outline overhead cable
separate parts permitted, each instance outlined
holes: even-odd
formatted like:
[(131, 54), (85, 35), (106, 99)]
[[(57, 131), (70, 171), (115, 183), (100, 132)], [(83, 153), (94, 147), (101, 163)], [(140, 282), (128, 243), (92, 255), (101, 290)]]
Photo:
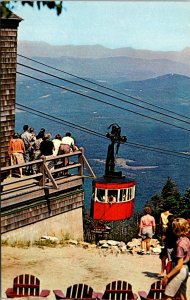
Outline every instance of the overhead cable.
[[(21, 110), (32, 112), (33, 114), (50, 120), (54, 122), (61, 123), (65, 123), (66, 125), (81, 131), (83, 131), (90, 134), (95, 135), (101, 138), (108, 140), (108, 139), (105, 135), (90, 129), (88, 129), (80, 125), (69, 122), (61, 118), (56, 117), (44, 112), (31, 108), (28, 107), (20, 103), (16, 103), (16, 106)], [(121, 143), (129, 146), (139, 148), (150, 151), (157, 152), (164, 154), (181, 157), (182, 158), (190, 158), (190, 155), (185, 153), (180, 152), (166, 149), (162, 148), (154, 147), (141, 144), (127, 141), (126, 143)]]
[(89, 90), (100, 94), (112, 98), (119, 100), (119, 101), (127, 103), (136, 107), (150, 111), (161, 115), (162, 116), (170, 118), (176, 121), (179, 121), (188, 124), (190, 124), (190, 122), (188, 121), (183, 120), (176, 117), (171, 116), (165, 113), (160, 112), (153, 109), (142, 106), (143, 105), (136, 104), (130, 101), (122, 99), (113, 95), (100, 91), (97, 90), (78, 83), (76, 83), (68, 79), (65, 79), (61, 77), (51, 74), (42, 70), (36, 69), (36, 68), (25, 65), (26, 64), (16, 63), (21, 66), (37, 72), (62, 80), (66, 82), (71, 83), (75, 85)]
[(166, 124), (173, 127), (184, 130), (190, 132), (190, 129), (185, 128), (168, 122), (163, 120), (157, 119), (153, 117), (145, 115), (141, 113), (125, 108), (119, 106), (115, 104), (107, 102), (107, 101), (96, 98), (92, 96), (88, 95), (82, 93), (66, 87), (65, 86), (61, 86), (47, 81), (43, 80), (27, 74), (17, 71), (17, 75), (18, 74), (25, 76), (29, 78), (34, 79), (39, 81), (50, 85), (70, 92), (96, 101), (101, 103), (106, 104), (112, 107), (133, 113), (134, 114), (139, 115), (144, 117), (161, 123)]
[(140, 102), (144, 103), (148, 105), (165, 111), (173, 114), (190, 120), (190, 117), (186, 116), (183, 115), (171, 110), (165, 108), (151, 103), (142, 99), (117, 90), (115, 89), (110, 88), (91, 80), (81, 77), (65, 71), (61, 69), (56, 68), (47, 64), (40, 62), (39, 61), (25, 56), (20, 54), (17, 54), (17, 56), (21, 57), (39, 64), (52, 69), (68, 75), (73, 77), (84, 81), (100, 87), (114, 92), (124, 96)]

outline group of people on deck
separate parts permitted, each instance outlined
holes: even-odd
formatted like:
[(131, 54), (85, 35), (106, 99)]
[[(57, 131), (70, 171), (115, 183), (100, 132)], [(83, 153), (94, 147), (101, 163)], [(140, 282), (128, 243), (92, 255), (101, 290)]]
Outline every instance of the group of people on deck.
[[(74, 140), (70, 132), (67, 132), (63, 138), (60, 134), (56, 134), (53, 140), (51, 138), (51, 134), (47, 132), (43, 127), (36, 136), (34, 129), (29, 127), (29, 125), (23, 125), (23, 134), (14, 133), (9, 143), (8, 153), (10, 158), (11, 165), (28, 163), (29, 161), (33, 161), (39, 159), (44, 156), (48, 157), (53, 156), (57, 156), (57, 155), (69, 153), (69, 152), (78, 150)], [(25, 171), (25, 175), (36, 174), (38, 171), (38, 165), (33, 163), (32, 167), (26, 165)], [(70, 159), (66, 158), (64, 160), (64, 166), (68, 165)], [(53, 162), (48, 165), (49, 169), (53, 167)], [(20, 176), (23, 177), (22, 169), (20, 167)]]
[[(177, 294), (179, 294), (181, 300), (187, 300), (186, 289), (187, 291), (187, 282), (189, 274), (190, 254), (190, 239), (189, 241), (190, 225), (189, 220), (182, 218), (175, 218), (173, 214), (166, 208), (164, 212), (161, 214), (160, 221), (161, 234), (162, 250), (160, 254), (161, 264), (161, 272), (158, 277), (162, 278), (162, 282), (165, 287), (166, 285), (165, 294), (165, 300), (171, 300)], [(141, 217), (139, 229), (139, 235), (142, 239), (141, 244), (141, 254), (150, 254), (151, 239), (155, 233), (156, 229), (156, 225), (154, 217), (151, 214), (151, 208), (147, 205), (144, 210), (144, 215)]]

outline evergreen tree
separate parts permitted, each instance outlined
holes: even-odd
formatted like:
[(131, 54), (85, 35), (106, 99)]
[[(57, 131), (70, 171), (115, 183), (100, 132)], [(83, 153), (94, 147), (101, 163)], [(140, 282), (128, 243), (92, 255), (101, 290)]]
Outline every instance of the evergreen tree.
[(176, 214), (178, 215), (179, 214), (180, 198), (180, 194), (178, 190), (178, 188), (175, 182), (170, 178), (168, 178), (163, 188), (161, 193), (162, 201), (162, 205), (163, 211), (165, 210), (169, 210), (176, 215)]
[(176, 184), (169, 176), (162, 190), (161, 195), (163, 199), (167, 199), (168, 197), (173, 196), (179, 199), (180, 197), (180, 196), (177, 185)]
[(179, 216), (183, 217), (184, 218), (189, 219), (190, 217), (190, 187), (188, 190), (187, 188), (184, 194), (181, 198), (180, 200), (179, 211)]

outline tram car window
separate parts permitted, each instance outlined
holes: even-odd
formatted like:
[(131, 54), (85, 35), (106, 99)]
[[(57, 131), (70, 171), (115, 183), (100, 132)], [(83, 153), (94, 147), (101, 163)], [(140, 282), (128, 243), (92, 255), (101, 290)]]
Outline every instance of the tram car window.
[(95, 192), (95, 201), (106, 202), (106, 193), (104, 192), (107, 192), (103, 189), (96, 189)]

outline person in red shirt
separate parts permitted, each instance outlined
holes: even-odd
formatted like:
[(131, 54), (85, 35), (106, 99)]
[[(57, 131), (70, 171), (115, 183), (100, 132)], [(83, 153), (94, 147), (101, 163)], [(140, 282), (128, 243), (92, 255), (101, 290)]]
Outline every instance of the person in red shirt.
[[(12, 138), (9, 143), (8, 153), (11, 161), (11, 165), (22, 164), (24, 164), (25, 163), (24, 158), (25, 150), (25, 146), (23, 140), (20, 138), (18, 133), (14, 133)], [(22, 168), (19, 168), (20, 172), (20, 177), (22, 177)], [(12, 175), (11, 173), (10, 175)]]
[(152, 236), (156, 233), (155, 232), (156, 226), (154, 217), (152, 216), (151, 215), (151, 208), (148, 206), (147, 205), (144, 209), (144, 211), (145, 215), (141, 217), (139, 229), (139, 237), (140, 235), (142, 239), (141, 246), (141, 254), (150, 254), (150, 244)]

